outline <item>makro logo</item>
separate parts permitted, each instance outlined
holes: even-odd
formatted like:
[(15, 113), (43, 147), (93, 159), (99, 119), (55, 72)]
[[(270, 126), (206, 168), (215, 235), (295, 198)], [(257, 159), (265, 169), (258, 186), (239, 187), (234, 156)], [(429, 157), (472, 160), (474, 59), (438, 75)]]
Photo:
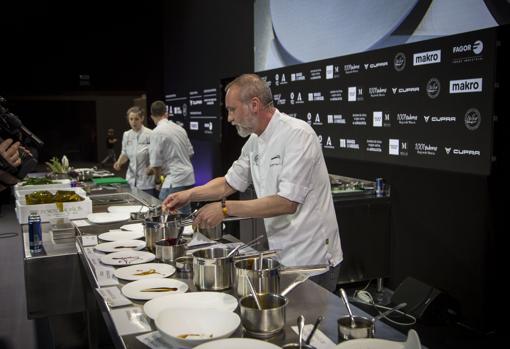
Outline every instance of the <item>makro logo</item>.
[(434, 50), (436, 51), (432, 51), (417, 53), (413, 55), (413, 64), (414, 66), (421, 65), (432, 64), (441, 62), (441, 50)]
[(398, 53), (397, 53), (394, 59), (394, 67), (396, 71), (400, 71), (399, 72), (404, 70), (406, 63), (406, 57), (404, 53), (400, 52)]
[(479, 128), (479, 127), (481, 123), (481, 114), (479, 110), (475, 108), (470, 108), (466, 113), (464, 118), (464, 122), (467, 129), (473, 131)]
[(440, 91), (440, 83), (438, 79), (436, 78), (432, 78), (427, 82), (426, 89), (427, 95), (432, 99), (434, 99), (439, 95)]
[(475, 79), (470, 79), (452, 80), (450, 81), (449, 90), (450, 94), (463, 93), (482, 92), (482, 84), (483, 78), (477, 78)]
[(481, 40), (477, 40), (472, 44), (465, 44), (453, 47), (452, 51), (454, 52), (452, 53), (457, 53), (472, 52), (477, 55), (481, 53), (483, 50), (483, 43)]

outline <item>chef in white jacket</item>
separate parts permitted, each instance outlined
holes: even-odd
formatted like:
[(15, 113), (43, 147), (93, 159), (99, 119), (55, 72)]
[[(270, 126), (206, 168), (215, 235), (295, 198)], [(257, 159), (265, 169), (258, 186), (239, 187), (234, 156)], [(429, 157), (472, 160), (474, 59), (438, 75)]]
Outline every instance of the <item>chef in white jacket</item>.
[[(228, 112), (228, 121), (234, 125), (242, 137), (249, 137), (242, 149), (240, 157), (232, 165), (225, 176), (216, 178), (204, 185), (171, 195), (164, 201), (164, 208), (174, 210), (192, 201), (220, 201), (208, 204), (200, 209), (193, 224), (200, 227), (214, 227), (228, 216), (264, 218), (264, 222), (270, 249), (282, 249), (279, 258), (284, 265), (293, 266), (316, 264), (330, 264), (330, 270), (311, 279), (332, 292), (336, 289), (341, 262), (343, 258), (337, 221), (333, 203), (328, 173), (319, 140), (313, 129), (305, 122), (282, 113), (273, 106), (271, 91), (266, 82), (255, 74), (244, 74), (226, 86), (226, 108)], [(249, 185), (253, 185), (258, 199), (248, 200), (225, 200), (227, 196), (237, 191), (245, 191)]]
[(131, 130), (125, 131), (122, 140), (122, 148), (120, 157), (113, 165), (114, 169), (119, 171), (124, 164), (129, 162), (126, 174), (126, 179), (131, 187), (139, 189), (157, 197), (154, 189), (155, 185), (154, 176), (146, 174), (146, 170), (149, 165), (149, 154), (150, 136), (152, 131), (143, 125), (144, 117), (144, 110), (136, 106), (127, 110), (127, 117)]

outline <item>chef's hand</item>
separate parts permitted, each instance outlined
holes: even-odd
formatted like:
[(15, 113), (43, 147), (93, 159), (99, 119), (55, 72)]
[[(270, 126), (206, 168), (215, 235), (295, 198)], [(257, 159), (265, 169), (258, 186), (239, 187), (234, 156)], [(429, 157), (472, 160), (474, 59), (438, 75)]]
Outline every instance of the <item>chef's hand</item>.
[(118, 161), (113, 164), (113, 168), (117, 171), (120, 171), (121, 167), (121, 163), (120, 165), (119, 161)]
[(191, 191), (189, 190), (184, 190), (186, 191), (182, 191), (168, 195), (164, 200), (162, 204), (162, 209), (166, 211), (174, 212), (176, 211), (181, 207), (186, 205), (190, 203), (191, 199)]
[(20, 144), (21, 143), (17, 142), (13, 144), (13, 140), (9, 138), (0, 143), (0, 156), (1, 156), (6, 160), (8, 164), (14, 167), (16, 167), (20, 165), (21, 164), (21, 160), (19, 156), (19, 150)]
[(198, 212), (193, 222), (193, 227), (206, 228), (212, 228), (220, 224), (224, 218), (223, 211), (222, 207), (220, 202), (216, 202), (205, 205)]

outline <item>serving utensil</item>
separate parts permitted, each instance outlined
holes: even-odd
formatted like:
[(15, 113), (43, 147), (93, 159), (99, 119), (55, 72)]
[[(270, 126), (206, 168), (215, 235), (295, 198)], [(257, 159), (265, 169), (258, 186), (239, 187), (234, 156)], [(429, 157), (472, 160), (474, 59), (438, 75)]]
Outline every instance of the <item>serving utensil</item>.
[(314, 334), (318, 328), (318, 327), (320, 323), (323, 319), (323, 316), (319, 316), (316, 320), (312, 329), (308, 337), (305, 342), (306, 344), (310, 344), (312, 338)]
[(301, 349), (303, 345), (303, 334), (304, 324), (305, 320), (303, 315), (300, 315), (297, 320), (297, 322), (299, 333), (298, 344), (299, 342), (299, 349)]
[(262, 310), (262, 305), (261, 307), (260, 301), (257, 294), (249, 277), (246, 277), (247, 279), (248, 284), (252, 295), (254, 299), (257, 306), (258, 310)]
[(340, 293), (342, 300), (344, 303), (348, 311), (349, 316), (351, 321), (351, 328), (355, 328), (356, 326), (354, 317), (352, 312), (348, 301), (347, 296), (344, 289), (342, 288), (340, 288)]

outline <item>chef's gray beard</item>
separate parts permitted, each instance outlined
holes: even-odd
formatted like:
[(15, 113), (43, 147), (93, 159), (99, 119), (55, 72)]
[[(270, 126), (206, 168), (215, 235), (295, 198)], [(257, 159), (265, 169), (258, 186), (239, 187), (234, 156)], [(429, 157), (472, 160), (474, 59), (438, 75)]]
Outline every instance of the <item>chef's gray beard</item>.
[(251, 135), (252, 132), (247, 129), (242, 127), (238, 125), (236, 125), (236, 128), (239, 135), (243, 138), (245, 138)]

